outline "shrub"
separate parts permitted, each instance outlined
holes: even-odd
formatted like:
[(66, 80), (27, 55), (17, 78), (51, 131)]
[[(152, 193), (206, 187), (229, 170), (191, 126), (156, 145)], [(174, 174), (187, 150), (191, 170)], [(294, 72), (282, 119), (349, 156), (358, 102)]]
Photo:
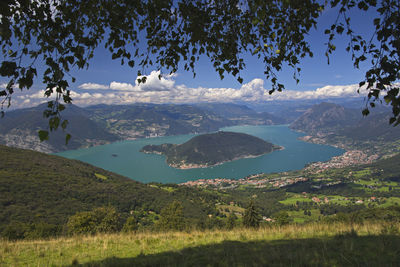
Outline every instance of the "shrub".
[(162, 208), (160, 219), (157, 223), (157, 225), (158, 229), (163, 230), (175, 230), (182, 231), (185, 227), (185, 222), (183, 214), (183, 208), (181, 203), (177, 201), (174, 201), (168, 206), (163, 209)]
[(137, 230), (138, 228), (138, 222), (135, 217), (131, 216), (129, 217), (128, 217), (122, 229), (123, 232), (133, 232)]
[(60, 233), (60, 227), (56, 225), (50, 224), (44, 222), (30, 223), (12, 222), (6, 226), (0, 235), (3, 237), (10, 240), (26, 239), (35, 239), (46, 238), (56, 236)]
[(285, 225), (290, 223), (291, 219), (289, 215), (286, 211), (282, 211), (278, 212), (275, 216), (274, 215), (275, 219), (276, 224), (281, 225), (279, 226), (284, 225)]
[(67, 225), (68, 231), (71, 234), (93, 234), (101, 232), (115, 232), (120, 229), (119, 216), (115, 208), (111, 207), (101, 207), (87, 212), (79, 212), (69, 218)]

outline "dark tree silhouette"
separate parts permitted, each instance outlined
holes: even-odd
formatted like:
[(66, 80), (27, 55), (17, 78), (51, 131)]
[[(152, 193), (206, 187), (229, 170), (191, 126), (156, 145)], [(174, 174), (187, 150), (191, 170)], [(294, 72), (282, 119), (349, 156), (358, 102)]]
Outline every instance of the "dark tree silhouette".
[[(389, 123), (400, 123), (400, 98), (398, 85), (400, 64), (400, 3), (396, 0), (339, 0), (323, 1), (313, 0), (293, 1), (283, 0), (261, 1), (231, 0), (167, 0), (163, 1), (91, 0), (80, 1), (76, 0), (2, 0), (0, 4), (0, 42), (2, 58), (0, 68), (0, 76), (9, 79), (6, 88), (0, 91), (3, 115), (3, 105), (9, 106), (15, 89), (30, 89), (36, 77), (41, 78), (46, 87), (46, 97), (54, 96), (44, 114), (49, 120), (49, 130), (67, 127), (68, 121), (61, 121), (59, 112), (66, 108), (63, 103), (72, 103), (69, 85), (76, 80), (68, 74), (71, 70), (87, 68), (98, 46), (103, 43), (114, 58), (131, 67), (138, 67), (138, 82), (145, 82), (146, 78), (141, 72), (150, 67), (173, 73), (177, 71), (179, 64), (195, 75), (195, 65), (201, 55), (207, 55), (222, 79), (226, 74), (233, 75), (241, 84), (242, 80), (240, 73), (247, 66), (243, 56), (248, 52), (263, 60), (265, 77), (272, 82), (271, 92), (284, 90), (284, 85), (278, 81), (278, 73), (285, 64), (294, 70), (294, 79), (298, 81), (300, 59), (314, 56), (305, 37), (316, 24), (317, 20), (324, 10), (334, 8), (339, 14), (330, 28), (325, 30), (327, 37), (327, 57), (335, 51), (334, 37), (343, 34), (349, 36), (348, 50), (357, 69), (362, 61), (370, 60), (370, 64), (360, 85), (368, 90), (368, 103), (372, 107), (383, 98), (386, 103), (391, 105), (393, 113)], [(363, 12), (373, 10), (372, 20), (375, 28), (373, 36), (360, 36), (353, 30), (349, 12), (354, 10)], [(48, 138), (48, 131), (40, 131), (41, 140)], [(37, 63), (45, 66), (43, 73), (38, 73)], [(367, 116), (369, 106), (362, 113)]]

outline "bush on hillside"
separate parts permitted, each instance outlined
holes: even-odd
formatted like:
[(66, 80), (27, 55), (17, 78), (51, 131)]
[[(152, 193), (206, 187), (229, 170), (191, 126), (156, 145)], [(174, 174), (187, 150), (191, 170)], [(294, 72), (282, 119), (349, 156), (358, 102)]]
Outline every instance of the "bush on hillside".
[(67, 225), (68, 233), (73, 234), (86, 234), (105, 233), (116, 232), (120, 230), (120, 216), (118, 212), (112, 207), (101, 207), (95, 209), (91, 211), (83, 212), (79, 212), (69, 218)]
[(129, 217), (128, 217), (122, 229), (123, 232), (133, 232), (137, 230), (138, 228), (138, 222), (135, 217), (131, 216)]
[(28, 239), (39, 239), (53, 237), (58, 235), (61, 231), (61, 227), (53, 224), (49, 224), (44, 222), (28, 223), (16, 222), (12, 222), (6, 226), (2, 232), (1, 236), (9, 240)]
[(177, 201), (174, 201), (169, 205), (163, 209), (162, 208), (160, 219), (157, 223), (157, 228), (164, 231), (167, 230), (173, 230), (182, 231), (185, 227), (186, 223), (183, 214), (183, 207), (181, 203)]

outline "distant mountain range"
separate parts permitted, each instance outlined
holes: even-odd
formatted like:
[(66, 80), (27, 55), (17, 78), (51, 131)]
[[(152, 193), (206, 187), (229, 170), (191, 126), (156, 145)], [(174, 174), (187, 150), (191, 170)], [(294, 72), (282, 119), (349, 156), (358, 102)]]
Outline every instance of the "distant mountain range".
[[(237, 125), (266, 125), (287, 123), (287, 119), (282, 119), (265, 112), (257, 112), (243, 105), (229, 104), (199, 104), (195, 105), (151, 104), (117, 105), (99, 105), (83, 108), (72, 105), (68, 106), (66, 110), (61, 113), (62, 119), (68, 119), (69, 124), (65, 132), (60, 129), (50, 134), (50, 141), (40, 142), (37, 135), (38, 130), (47, 130), (48, 122), (42, 115), (46, 108), (45, 104), (33, 108), (23, 109), (7, 112), (4, 118), (0, 119), (0, 144), (17, 147), (31, 149), (49, 153), (107, 143), (122, 140), (149, 137), (195, 133), (204, 133), (216, 131), (222, 127)], [(67, 147), (65, 145), (65, 133), (70, 133), (72, 137)]]
[(173, 144), (151, 145), (147, 145), (140, 150), (146, 153), (154, 153), (166, 155), (166, 160), (169, 165), (173, 167), (183, 169), (205, 167), (211, 166), (241, 158), (259, 156), (281, 148), (263, 140), (257, 137), (242, 133), (218, 131), (220, 132), (215, 133), (199, 135), (180, 145)]
[(230, 121), (234, 124), (262, 125), (286, 124), (291, 120), (283, 116), (275, 116), (268, 112), (257, 112), (245, 105), (241, 105), (228, 103), (204, 103), (198, 104), (196, 106), (222, 116)]
[(196, 133), (215, 131), (222, 127), (232, 125), (231, 122), (222, 116), (207, 111), (192, 105), (179, 105), (165, 104), (161, 105), (151, 104), (137, 104), (133, 105), (116, 105), (108, 106), (106, 105), (94, 106), (86, 108), (92, 120), (99, 124), (103, 125), (107, 130), (117, 135), (122, 139), (138, 138), (156, 136), (175, 135), (179, 134)]
[[(118, 136), (110, 132), (104, 127), (89, 118), (87, 110), (71, 105), (62, 113), (62, 119), (66, 119), (70, 122), (65, 132), (59, 129), (50, 133), (50, 139), (45, 142), (40, 142), (38, 135), (38, 130), (46, 130), (48, 127), (48, 120), (43, 117), (43, 112), (47, 107), (46, 103), (35, 107), (7, 112), (4, 117), (0, 119), (0, 144), (51, 153), (69, 149), (76, 149), (82, 147), (93, 145), (103, 144), (119, 140)], [(66, 147), (65, 143), (65, 134), (68, 132), (73, 136)]]
[(360, 110), (352, 109), (331, 103), (321, 103), (311, 107), (301, 116), (293, 122), (290, 126), (292, 129), (304, 132), (310, 135), (323, 136), (342, 136), (357, 141), (379, 140), (384, 141), (393, 141), (400, 138), (400, 127), (394, 127), (389, 124), (390, 113), (381, 109), (376, 110), (370, 115), (363, 117)]
[[(195, 133), (206, 133), (216, 131), (223, 127), (237, 125), (263, 125), (286, 124), (291, 123), (290, 127), (295, 130), (302, 131), (310, 135), (341, 136), (359, 140), (394, 140), (398, 139), (400, 127), (393, 127), (388, 125), (389, 112), (382, 108), (376, 108), (371, 115), (363, 118), (360, 110), (354, 109), (331, 103), (322, 103), (311, 106), (287, 103), (278, 109), (278, 105), (266, 103), (271, 109), (275, 109), (275, 115), (267, 112), (257, 112), (248, 106), (240, 104), (214, 103), (202, 103), (189, 105), (159, 104), (99, 105), (82, 108), (70, 104), (61, 114), (63, 119), (68, 119), (69, 124), (65, 132), (60, 129), (50, 134), (50, 141), (40, 142), (37, 135), (38, 130), (48, 129), (48, 121), (42, 115), (46, 105), (6, 112), (5, 117), (0, 119), (0, 144), (50, 153), (108, 143), (113, 141), (149, 137)], [(72, 137), (67, 147), (65, 143), (65, 133), (71, 133)]]
[(357, 121), (362, 118), (361, 113), (357, 110), (346, 108), (336, 104), (324, 102), (313, 106), (307, 110), (297, 119), (290, 125), (291, 128), (297, 130), (305, 132), (311, 134), (317, 134), (322, 132), (326, 133), (331, 132), (336, 132), (338, 128), (348, 127), (353, 124)]

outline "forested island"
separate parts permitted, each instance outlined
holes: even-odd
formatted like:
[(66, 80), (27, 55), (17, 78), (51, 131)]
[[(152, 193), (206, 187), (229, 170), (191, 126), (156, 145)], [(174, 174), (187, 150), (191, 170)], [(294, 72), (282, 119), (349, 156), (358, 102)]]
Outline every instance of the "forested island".
[(166, 156), (166, 160), (168, 165), (175, 168), (184, 169), (209, 167), (242, 158), (255, 157), (278, 150), (284, 149), (281, 147), (265, 141), (257, 137), (242, 133), (220, 131), (215, 133), (199, 135), (182, 144), (173, 144), (147, 145), (142, 148), (140, 152), (161, 154)]

